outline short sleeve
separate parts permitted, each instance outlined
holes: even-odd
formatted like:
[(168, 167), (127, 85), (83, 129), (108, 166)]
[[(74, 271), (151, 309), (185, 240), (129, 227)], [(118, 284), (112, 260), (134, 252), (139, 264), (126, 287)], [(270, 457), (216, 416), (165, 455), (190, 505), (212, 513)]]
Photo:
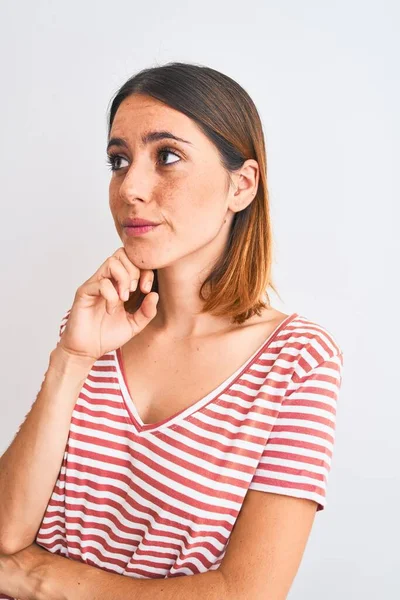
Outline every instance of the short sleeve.
[(318, 364), (301, 377), (296, 377), (282, 402), (277, 416), (266, 443), (257, 468), (248, 489), (250, 489), (314, 500), (318, 504), (317, 511), (324, 510), (326, 503), (327, 483), (331, 465), (335, 436), (338, 393), (342, 384), (343, 354), (341, 351)]

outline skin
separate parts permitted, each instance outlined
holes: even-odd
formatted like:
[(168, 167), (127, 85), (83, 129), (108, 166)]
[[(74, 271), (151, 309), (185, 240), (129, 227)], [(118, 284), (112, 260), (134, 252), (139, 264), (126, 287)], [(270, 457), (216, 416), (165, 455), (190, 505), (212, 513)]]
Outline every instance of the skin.
[[(221, 164), (216, 148), (189, 117), (150, 97), (136, 94), (129, 97), (121, 103), (115, 116), (109, 138), (120, 137), (126, 141), (127, 147), (112, 145), (108, 151), (119, 156), (113, 161), (117, 169), (112, 172), (109, 188), (109, 204), (116, 228), (130, 260), (141, 269), (157, 269), (160, 299), (157, 308), (157, 315), (148, 327), (174, 339), (201, 336), (231, 328), (230, 319), (199, 313), (202, 303), (199, 294), (200, 286), (226, 245), (234, 214), (246, 208), (255, 197), (259, 178), (258, 162), (249, 158), (235, 174), (228, 174)], [(121, 222), (125, 217), (140, 217), (163, 224), (153, 231), (138, 237), (127, 237)], [(190, 142), (189, 144), (168, 139), (152, 142), (144, 147), (141, 143), (141, 135), (149, 130), (166, 130)], [(168, 145), (177, 155), (167, 152), (158, 155), (158, 151)]]

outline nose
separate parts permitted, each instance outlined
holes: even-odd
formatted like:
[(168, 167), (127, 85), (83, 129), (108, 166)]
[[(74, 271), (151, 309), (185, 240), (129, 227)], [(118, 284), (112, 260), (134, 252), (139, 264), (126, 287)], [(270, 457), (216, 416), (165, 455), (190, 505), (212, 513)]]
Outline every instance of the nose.
[(125, 175), (119, 189), (119, 197), (125, 202), (131, 202), (135, 200), (139, 200), (147, 202), (151, 196), (151, 176), (147, 165), (147, 169), (144, 160), (142, 162), (136, 161), (136, 163), (132, 163)]

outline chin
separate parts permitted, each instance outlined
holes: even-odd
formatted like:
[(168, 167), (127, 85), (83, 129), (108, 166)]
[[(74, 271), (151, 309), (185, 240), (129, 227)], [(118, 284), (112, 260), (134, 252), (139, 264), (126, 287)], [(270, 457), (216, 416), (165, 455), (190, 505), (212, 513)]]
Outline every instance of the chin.
[(131, 262), (140, 269), (145, 269), (150, 270), (159, 269), (168, 266), (170, 262), (161, 261), (159, 257), (154, 255), (158, 253), (144, 252), (138, 248), (134, 248), (127, 243), (124, 247), (126, 253)]

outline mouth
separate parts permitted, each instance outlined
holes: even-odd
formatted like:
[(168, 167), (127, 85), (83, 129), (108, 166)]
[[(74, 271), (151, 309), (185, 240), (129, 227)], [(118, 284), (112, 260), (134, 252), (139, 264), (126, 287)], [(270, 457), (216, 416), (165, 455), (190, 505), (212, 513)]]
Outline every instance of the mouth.
[(148, 225), (129, 226), (125, 226), (124, 229), (125, 234), (130, 237), (133, 236), (138, 236), (149, 232), (155, 229), (161, 225), (162, 224), (146, 224)]
[(150, 221), (150, 220), (139, 218), (126, 218), (121, 224), (125, 227), (130, 227), (151, 226), (155, 226), (161, 224), (159, 223)]

